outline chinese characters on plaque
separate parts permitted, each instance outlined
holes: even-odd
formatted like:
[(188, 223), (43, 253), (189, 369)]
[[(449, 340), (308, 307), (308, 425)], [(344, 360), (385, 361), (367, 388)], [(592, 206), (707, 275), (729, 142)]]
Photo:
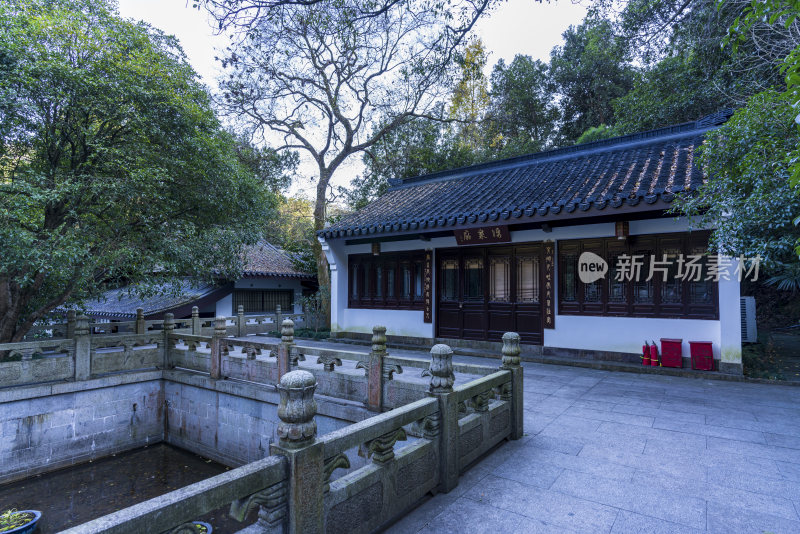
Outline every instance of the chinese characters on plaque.
[(432, 323), (432, 251), (426, 251), (425, 256), (425, 260), (423, 272), (423, 287), (424, 309), (424, 323)]
[(454, 232), (458, 245), (471, 245), (493, 243), (500, 243), (511, 242), (508, 226), (497, 226), (463, 229), (455, 230)]
[(544, 314), (543, 323), (543, 328), (555, 329), (554, 320), (554, 286), (555, 282), (554, 263), (554, 243), (550, 242), (543, 243), (544, 249), (544, 303), (543, 310)]

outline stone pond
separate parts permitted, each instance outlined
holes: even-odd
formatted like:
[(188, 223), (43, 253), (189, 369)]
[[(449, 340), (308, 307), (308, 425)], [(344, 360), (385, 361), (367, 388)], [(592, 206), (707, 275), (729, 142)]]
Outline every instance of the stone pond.
[(204, 517), (220, 532), (371, 532), (390, 523), (429, 493), (451, 491), (469, 465), (503, 440), (522, 437), (522, 376), (517, 335), (504, 335), (503, 364), (498, 367), (454, 364), (449, 346), (436, 345), (428, 359), (392, 357), (386, 350), (385, 328), (375, 327), (370, 353), (317, 348), (294, 342), (292, 320), (281, 320), (282, 339), (259, 338), (257, 334), (276, 329), (269, 318), (249, 318), (237, 317), (175, 322), (169, 314), (161, 324), (134, 324), (127, 333), (95, 333), (85, 318), (74, 318), (61, 337), (0, 346), (14, 361), (0, 362), (0, 507), (43, 508), (45, 532), (70, 527), (69, 533), (127, 532), (183, 532), (187, 522)]

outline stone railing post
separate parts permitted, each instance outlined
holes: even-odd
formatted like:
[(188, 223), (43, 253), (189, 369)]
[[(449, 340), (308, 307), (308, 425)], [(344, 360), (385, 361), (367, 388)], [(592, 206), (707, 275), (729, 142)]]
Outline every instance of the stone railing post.
[(192, 335), (201, 335), (201, 322), (199, 316), (199, 310), (197, 306), (193, 306), (191, 314), (191, 329)]
[(243, 337), (247, 335), (247, 320), (244, 313), (244, 305), (238, 305), (237, 314), (237, 337)]
[(279, 380), (291, 370), (292, 366), (297, 364), (296, 358), (293, 362), (294, 338), (294, 323), (290, 319), (286, 319), (281, 324), (281, 342), (278, 346), (277, 355), (278, 377)]
[(386, 340), (386, 326), (374, 326), (373, 331), (371, 351), (369, 355), (369, 366), (367, 370), (368, 393), (367, 406), (369, 410), (381, 412), (383, 407), (383, 373), (384, 359), (387, 355)]
[(73, 339), (75, 334), (76, 320), (76, 310), (67, 310), (67, 319), (65, 335), (65, 339)]
[(214, 329), (212, 337), (211, 346), (210, 366), (209, 370), (211, 378), (215, 380), (221, 378), (222, 357), (227, 345), (226, 339), (227, 335), (227, 318), (223, 316), (216, 316), (214, 323)]
[(314, 375), (305, 370), (296, 370), (283, 375), (277, 388), (280, 395), (278, 414), (280, 421), (277, 427), (278, 443), (270, 446), (270, 453), (283, 455), (288, 461), (288, 509), (286, 530), (287, 534), (318, 534), (323, 532), (323, 515), (324, 471), (323, 443), (316, 440), (317, 427), (314, 418), (317, 409), (314, 394), (317, 385)]
[(426, 437), (439, 436), (440, 464), (440, 483), (439, 490), (446, 493), (450, 491), (458, 485), (459, 471), (459, 457), (458, 452), (459, 444), (458, 403), (453, 393), (453, 385), (455, 381), (452, 361), (453, 351), (448, 345), (438, 344), (431, 348), (431, 363), (429, 369), (422, 373), (431, 377), (429, 389), (429, 395), (437, 398), (439, 405), (439, 413), (437, 417), (427, 422)]
[(280, 305), (276, 305), (274, 322), (276, 331), (277, 330), (281, 330), (280, 329), (283, 323), (283, 319), (281, 307)]
[(137, 308), (136, 312), (135, 327), (135, 334), (144, 334), (146, 330), (146, 325), (144, 316), (142, 308)]
[(91, 341), (89, 325), (89, 319), (85, 315), (81, 315), (76, 318), (74, 334), (75, 344), (75, 380), (88, 380), (91, 376)]
[(505, 387), (501, 392), (501, 400), (505, 400), (511, 402), (511, 439), (520, 439), (523, 435), (523, 370), (520, 364), (520, 357), (521, 351), (519, 334), (514, 332), (506, 332), (502, 337), (503, 342), (502, 353), (502, 363), (501, 368), (512, 372), (511, 388), (509, 392)]
[(174, 341), (170, 337), (174, 332), (175, 328), (174, 313), (167, 313), (164, 315), (163, 326), (163, 335), (162, 364), (162, 368), (166, 369), (170, 367), (171, 349), (175, 345)]

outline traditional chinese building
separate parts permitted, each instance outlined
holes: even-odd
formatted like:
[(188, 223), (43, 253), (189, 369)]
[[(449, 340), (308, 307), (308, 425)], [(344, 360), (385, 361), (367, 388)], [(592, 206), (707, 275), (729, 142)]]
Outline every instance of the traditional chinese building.
[(163, 319), (165, 312), (173, 313), (176, 318), (188, 318), (193, 307), (198, 306), (200, 317), (233, 316), (241, 304), (246, 314), (274, 313), (279, 305), (283, 312), (303, 313), (301, 297), (317, 289), (316, 275), (296, 269), (293, 264), (291, 254), (265, 241), (245, 249), (245, 263), (242, 277), (237, 280), (216, 279), (212, 281), (201, 281), (185, 279), (175, 284), (165, 285), (153, 295), (144, 297), (137, 294), (134, 288), (126, 286), (108, 291), (97, 300), (86, 303), (82, 311), (97, 321), (110, 321), (131, 320), (136, 318), (137, 309), (142, 309), (146, 319)]
[(668, 213), (675, 193), (694, 191), (705, 179), (694, 158), (706, 132), (724, 123), (731, 113), (723, 112), (689, 123), (621, 137), (397, 181), (383, 197), (318, 233), (331, 268), (332, 329), (338, 337), (366, 337), (374, 324), (386, 325), (388, 334), (405, 342), (465, 344), (476, 346), (498, 342), (505, 331), (519, 332), (529, 354), (638, 362), (643, 342), (665, 338), (682, 338), (684, 359), (689, 359), (689, 341), (710, 341), (718, 370), (741, 374), (741, 325), (738, 275), (743, 273), (725, 265), (728, 259), (707, 254), (708, 231), (693, 227), (691, 221)]

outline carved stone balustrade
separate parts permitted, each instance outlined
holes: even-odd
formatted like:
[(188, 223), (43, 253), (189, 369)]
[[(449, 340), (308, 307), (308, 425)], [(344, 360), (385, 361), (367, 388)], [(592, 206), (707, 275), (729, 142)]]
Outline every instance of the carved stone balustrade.
[(278, 407), (278, 415), (281, 421), (277, 426), (277, 430), (281, 446), (288, 448), (300, 448), (315, 440), (317, 429), (315, 418), (317, 407), (314, 394), (316, 388), (316, 379), (310, 372), (302, 370), (296, 370), (283, 375), (277, 388), (280, 395), (280, 403)]

